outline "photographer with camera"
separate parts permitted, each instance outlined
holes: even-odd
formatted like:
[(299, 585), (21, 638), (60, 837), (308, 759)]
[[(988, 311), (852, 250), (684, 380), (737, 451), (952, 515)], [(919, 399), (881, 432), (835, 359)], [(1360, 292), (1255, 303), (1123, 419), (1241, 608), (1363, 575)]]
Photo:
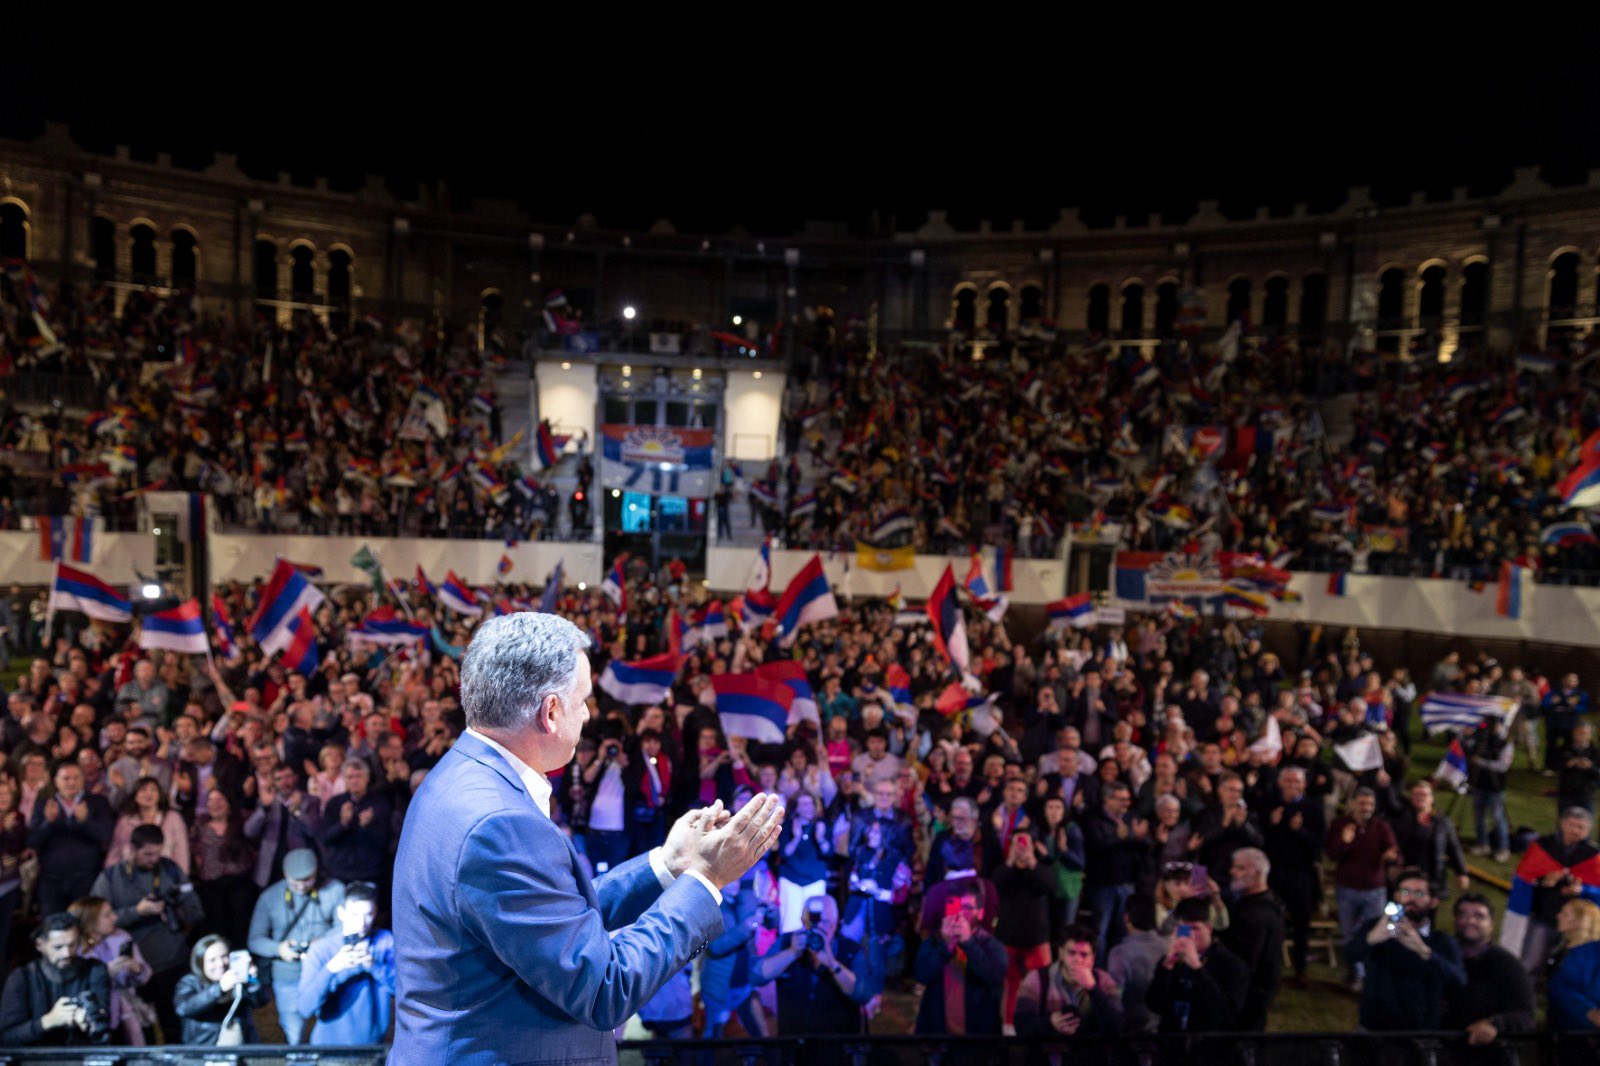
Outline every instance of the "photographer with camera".
[(40, 923), (33, 942), (41, 957), (11, 973), (0, 997), (0, 1046), (82, 1045), (105, 1044), (110, 1036), (109, 1004), (110, 986), (106, 967), (100, 962), (78, 956), (78, 922), (70, 913), (62, 912), (47, 916)]
[(1379, 916), (1358, 930), (1345, 949), (1355, 961), (1368, 963), (1358, 1022), (1368, 1031), (1414, 1031), (1439, 1029), (1444, 996), (1464, 984), (1466, 979), (1459, 946), (1455, 939), (1432, 925), (1436, 903), (1427, 873), (1415, 867), (1401, 870), (1395, 880), (1393, 895)]
[(248, 951), (232, 951), (227, 941), (217, 934), (200, 938), (190, 954), (190, 972), (182, 977), (175, 990), (175, 1010), (182, 1020), (182, 1044), (199, 1046), (234, 1046), (260, 1043), (251, 1010), (266, 1005), (269, 994), (260, 982), (257, 968)]
[(802, 913), (802, 928), (779, 939), (755, 964), (755, 983), (777, 982), (778, 1030), (781, 1037), (811, 1034), (852, 1034), (865, 1032), (869, 1010), (876, 1011), (874, 1001), (882, 989), (882, 969), (872, 963), (871, 953), (854, 941), (838, 936), (839, 914), (835, 899), (821, 894), (807, 900)]
[(298, 1005), (302, 961), (312, 943), (337, 925), (337, 909), (344, 900), (344, 884), (336, 879), (320, 880), (316, 853), (307, 847), (290, 851), (283, 860), (283, 879), (268, 886), (257, 901), (251, 918), (248, 947), (261, 963), (270, 960), (269, 975), (280, 1023), (287, 1044), (303, 1043), (305, 1019)]
[(629, 830), (624, 775), (632, 763), (618, 735), (606, 735), (600, 739), (597, 757), (582, 772), (583, 782), (593, 790), (589, 811), (589, 827), (585, 838), (587, 854), (597, 877), (618, 866), (629, 857), (631, 839)]
[(133, 830), (130, 841), (131, 858), (103, 869), (90, 894), (107, 900), (115, 910), (118, 925), (131, 935), (153, 972), (145, 991), (147, 1000), (155, 1007), (165, 1036), (169, 1039), (180, 1031), (180, 1021), (173, 1007), (174, 990), (188, 967), (188, 929), (203, 917), (203, 908), (190, 880), (173, 861), (162, 856), (165, 839), (160, 826), (140, 825)]
[(323, 1046), (367, 1045), (383, 1042), (393, 1013), (396, 976), (394, 938), (389, 930), (375, 930), (378, 890), (370, 883), (356, 882), (346, 885), (344, 901), (336, 908), (338, 925), (313, 943), (303, 959), (298, 994), (299, 1013), (316, 1019), (308, 1044)]

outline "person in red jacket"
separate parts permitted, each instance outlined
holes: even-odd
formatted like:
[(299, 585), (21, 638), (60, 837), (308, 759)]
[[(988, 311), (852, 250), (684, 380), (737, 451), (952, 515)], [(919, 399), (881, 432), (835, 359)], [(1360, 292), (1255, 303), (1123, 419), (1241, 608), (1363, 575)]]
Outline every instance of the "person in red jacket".
[[(1336, 819), (1329, 828), (1326, 853), (1335, 863), (1336, 899), (1341, 935), (1347, 943), (1358, 931), (1381, 915), (1387, 894), (1386, 866), (1398, 859), (1398, 845), (1394, 832), (1387, 822), (1375, 816), (1376, 798), (1372, 789), (1364, 787), (1357, 790), (1348, 813)], [(1350, 964), (1349, 977), (1351, 990), (1359, 993), (1365, 977), (1365, 963), (1358, 962)]]

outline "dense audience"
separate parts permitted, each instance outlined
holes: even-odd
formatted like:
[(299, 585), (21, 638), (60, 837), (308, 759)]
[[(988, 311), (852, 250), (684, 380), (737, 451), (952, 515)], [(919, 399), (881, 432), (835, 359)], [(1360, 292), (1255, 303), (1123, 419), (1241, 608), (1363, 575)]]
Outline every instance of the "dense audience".
[[(1408, 753), (1419, 691), (1406, 670), (1379, 673), (1357, 634), (1305, 629), (1294, 678), (1249, 624), (1136, 616), (1127, 627), (1020, 634), (972, 612), (973, 672), (993, 704), (952, 697), (950, 673), (924, 625), (905, 625), (890, 604), (868, 600), (804, 628), (786, 650), (766, 625), (689, 647), (668, 698), (655, 706), (623, 706), (597, 688), (597, 710), (556, 788), (555, 815), (596, 872), (655, 844), (682, 809), (776, 791), (790, 812), (779, 846), (724, 898), (725, 932), (640, 1015), (654, 1034), (915, 1032), (1087, 1036), (1265, 1029), (1282, 983), (1306, 984), (1312, 925), (1328, 892), (1364, 1027), (1513, 1033), (1534, 1026), (1530, 981), (1548, 982), (1552, 1023), (1594, 1025), (1572, 1005), (1597, 991), (1586, 948), (1597, 930), (1566, 881), (1537, 891), (1524, 958), (1492, 945), (1495, 914), (1468, 888), (1461, 838)], [(409, 588), (403, 605), (431, 630), (427, 642), (394, 649), (349, 639), (373, 603), (370, 589), (341, 588), (317, 612), (318, 664), (307, 677), (247, 642), (234, 662), (138, 650), (125, 630), (58, 615), (59, 633), (9, 692), (0, 735), (8, 760), (0, 781), (5, 917), (41, 957), (11, 973), (0, 1007), (1, 1040), (248, 1043), (271, 1015), (285, 1040), (348, 1045), (382, 1040), (392, 1015), (394, 944), (383, 923), (396, 840), (412, 795), (462, 730), (456, 661), (476, 622)], [(1587, 697), (1577, 684), (1454, 653), (1432, 667), (1431, 686), (1468, 693), (1517, 690), (1549, 728), (1567, 809), (1543, 849), (1573, 869), (1588, 858), (1595, 779), (1571, 765), (1589, 753)], [(555, 608), (594, 637), (594, 668), (668, 651), (671, 616), (706, 596), (677, 569), (633, 565), (625, 612), (599, 591), (563, 590)], [(709, 678), (785, 657), (802, 664), (819, 712), (795, 719), (781, 745), (724, 735)], [(1480, 732), (1468, 737), (1476, 791), (1496, 760)], [(235, 621), (253, 610), (260, 585), (220, 590)], [(1374, 744), (1380, 764), (1350, 766), (1351, 745)], [(1454, 935), (1433, 925), (1440, 904), (1457, 913)], [(1486, 825), (1472, 844), (1501, 847)], [(504, 603), (536, 590), (510, 586)]]

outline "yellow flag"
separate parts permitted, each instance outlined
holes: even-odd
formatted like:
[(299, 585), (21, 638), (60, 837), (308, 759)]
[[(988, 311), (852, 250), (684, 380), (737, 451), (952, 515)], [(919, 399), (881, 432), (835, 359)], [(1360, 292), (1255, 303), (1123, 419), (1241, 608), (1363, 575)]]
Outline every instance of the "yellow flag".
[(915, 564), (915, 554), (914, 547), (909, 545), (896, 548), (880, 548), (857, 539), (856, 544), (857, 564), (861, 569), (884, 572), (912, 569)]
[(505, 456), (521, 441), (525, 431), (519, 428), (512, 438), (489, 453), (489, 462), (497, 465), (504, 461)]

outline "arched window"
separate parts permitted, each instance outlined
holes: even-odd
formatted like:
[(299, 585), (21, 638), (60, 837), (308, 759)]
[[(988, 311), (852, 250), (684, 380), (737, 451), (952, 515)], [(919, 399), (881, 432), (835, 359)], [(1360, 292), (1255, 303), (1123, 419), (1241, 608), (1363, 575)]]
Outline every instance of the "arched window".
[(95, 279), (99, 281), (110, 281), (115, 279), (117, 271), (116, 254), (116, 225), (111, 219), (101, 216), (96, 216), (91, 220), (89, 235), (90, 253), (95, 265), (94, 272)]
[(986, 318), (986, 328), (994, 333), (1003, 334), (1007, 329), (1009, 322), (1009, 303), (1011, 294), (1009, 288), (1003, 285), (997, 285), (989, 291)]
[(1444, 265), (1436, 263), (1428, 266), (1421, 272), (1418, 299), (1418, 315), (1420, 323), (1425, 329), (1436, 329), (1443, 316), (1445, 291), (1446, 269)]
[(1326, 324), (1328, 285), (1326, 274), (1315, 272), (1305, 276), (1302, 281), (1298, 322), (1301, 334), (1306, 335), (1320, 334)]
[(136, 284), (154, 284), (157, 279), (156, 231), (148, 224), (140, 223), (133, 226), (130, 232), (130, 271), (132, 279)]
[(1122, 302), (1120, 336), (1129, 339), (1142, 337), (1144, 306), (1144, 287), (1141, 282), (1128, 282), (1122, 289)]
[(1108, 333), (1110, 328), (1110, 292), (1108, 284), (1100, 283), (1090, 288), (1088, 295), (1087, 320), (1086, 325), (1089, 332), (1102, 335)]
[(1486, 261), (1479, 260), (1466, 264), (1461, 270), (1460, 295), (1460, 325), (1466, 327), (1478, 327), (1484, 325), (1487, 306), (1489, 268)]
[(1581, 260), (1578, 253), (1569, 251), (1557, 256), (1552, 263), (1548, 291), (1547, 312), (1550, 319), (1562, 319), (1575, 317), (1578, 303), (1578, 279)]
[(952, 327), (957, 331), (969, 335), (976, 331), (976, 290), (969, 286), (963, 286), (955, 291), (952, 318)]
[(353, 259), (349, 252), (341, 248), (330, 251), (327, 293), (329, 303), (339, 307), (349, 307), (352, 295), (352, 271)]
[(1159, 284), (1157, 290), (1157, 299), (1155, 313), (1155, 331), (1157, 336), (1164, 337), (1168, 336), (1173, 332), (1180, 303), (1179, 288), (1177, 282), (1168, 280)]
[(1280, 333), (1287, 325), (1288, 313), (1289, 279), (1279, 274), (1268, 278), (1265, 284), (1261, 316), (1263, 328)]
[(498, 290), (491, 289), (485, 291), (481, 299), (479, 330), (479, 349), (486, 349), (501, 324), (503, 305), (503, 298)]
[(1240, 277), (1230, 282), (1227, 289), (1228, 295), (1225, 324), (1231, 325), (1235, 321), (1241, 320), (1248, 326), (1251, 301), (1251, 279)]
[(1033, 284), (1027, 284), (1022, 287), (1019, 295), (1020, 299), (1019, 314), (1020, 320), (1024, 322), (1032, 322), (1044, 318), (1044, 306), (1043, 291), (1040, 286)]
[(278, 247), (273, 241), (263, 239), (255, 241), (254, 252), (254, 280), (257, 299), (276, 300), (279, 294), (279, 282)]
[(1404, 297), (1405, 271), (1398, 266), (1386, 270), (1380, 275), (1377, 308), (1378, 329), (1400, 329), (1404, 323)]
[(185, 229), (177, 229), (172, 232), (172, 248), (171, 281), (173, 286), (180, 289), (191, 290), (196, 289), (198, 273), (198, 245), (196, 235)]
[(308, 302), (315, 297), (315, 288), (314, 249), (308, 245), (300, 244), (291, 249), (290, 278), (291, 298), (297, 301)]
[(24, 260), (29, 257), (29, 231), (28, 212), (19, 204), (12, 201), (0, 205), (0, 259), (13, 259)]

